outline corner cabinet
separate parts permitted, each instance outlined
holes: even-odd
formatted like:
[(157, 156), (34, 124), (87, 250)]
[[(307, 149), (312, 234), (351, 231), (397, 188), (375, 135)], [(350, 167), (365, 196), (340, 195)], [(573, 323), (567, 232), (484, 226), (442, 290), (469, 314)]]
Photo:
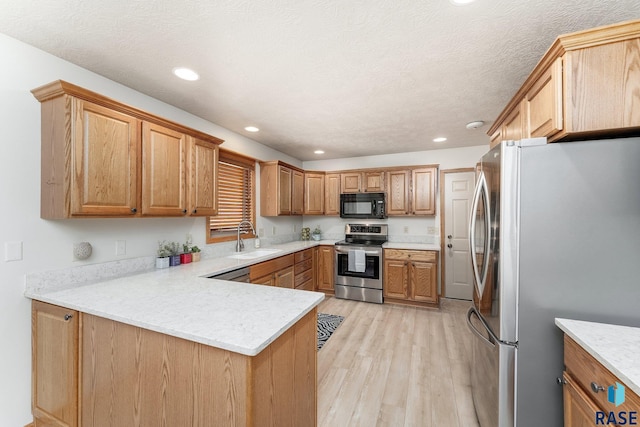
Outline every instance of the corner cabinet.
[(304, 171), (300, 169), (280, 161), (271, 161), (267, 162), (260, 162), (260, 216), (275, 216), (302, 215), (304, 208)]
[(41, 104), (41, 217), (45, 219), (59, 219), (81, 217), (176, 216), (203, 216), (215, 214), (217, 210), (217, 152), (222, 140), (161, 118), (63, 81), (56, 81), (31, 91)]
[(640, 101), (640, 19), (559, 36), (497, 119), (488, 132), (491, 148), (503, 140), (537, 137), (547, 137), (550, 142), (636, 135), (640, 133), (640, 109), (634, 108)]
[(418, 305), (437, 306), (438, 302), (437, 285), (437, 277), (438, 253), (434, 251), (384, 249), (384, 271), (383, 294), (386, 301)]
[(323, 215), (325, 211), (325, 172), (304, 172), (304, 215)]

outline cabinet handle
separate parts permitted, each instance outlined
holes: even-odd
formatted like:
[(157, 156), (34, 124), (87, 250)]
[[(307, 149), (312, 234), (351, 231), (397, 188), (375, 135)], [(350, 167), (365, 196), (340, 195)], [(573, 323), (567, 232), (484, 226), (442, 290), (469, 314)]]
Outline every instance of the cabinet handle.
[(563, 385), (567, 384), (567, 382), (564, 378), (558, 377), (557, 376), (556, 381), (558, 385)]
[(73, 316), (72, 314), (65, 314), (64, 319), (65, 321), (69, 321)]
[(197, 209), (195, 209), (191, 212), (194, 214), (198, 213), (197, 212)]
[(183, 214), (186, 214), (187, 212), (186, 208), (185, 210), (184, 208), (182, 211)]
[(591, 389), (592, 389), (594, 393), (603, 392), (605, 391), (605, 387), (601, 386), (594, 382), (591, 382)]
[(137, 211), (137, 209), (135, 208), (131, 208), (131, 212), (134, 213), (138, 212)]

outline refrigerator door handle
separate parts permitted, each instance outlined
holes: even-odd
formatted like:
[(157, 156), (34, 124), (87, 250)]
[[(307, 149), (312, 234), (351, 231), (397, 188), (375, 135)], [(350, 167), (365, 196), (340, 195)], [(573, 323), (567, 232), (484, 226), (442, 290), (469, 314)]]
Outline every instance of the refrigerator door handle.
[[(473, 305), (469, 309), (467, 313), (467, 324), (470, 330), (477, 336), (482, 340), (482, 342), (491, 348), (495, 348), (496, 344), (499, 340), (497, 338), (482, 318)], [(491, 339), (486, 338), (473, 324), (471, 321), (471, 316), (475, 316), (481, 323)]]
[[(481, 172), (478, 179), (474, 193), (472, 206), (469, 223), (469, 234), (470, 252), (472, 264), (472, 268), (475, 280), (478, 297), (481, 301), (484, 290), (488, 269), (489, 259), (490, 223), (489, 200), (489, 195), (485, 175)], [(482, 275), (478, 268), (475, 236), (476, 232), (477, 213), (478, 205), (483, 194), (485, 196), (484, 201), (484, 224), (486, 232), (485, 235), (483, 263)]]

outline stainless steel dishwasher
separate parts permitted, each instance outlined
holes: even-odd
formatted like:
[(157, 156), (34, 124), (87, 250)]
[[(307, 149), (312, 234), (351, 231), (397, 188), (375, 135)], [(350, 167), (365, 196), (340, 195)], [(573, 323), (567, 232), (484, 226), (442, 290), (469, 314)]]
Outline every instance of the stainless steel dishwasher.
[(250, 278), (249, 274), (250, 270), (249, 267), (245, 267), (216, 275), (210, 276), (207, 278), (215, 279), (232, 281), (239, 282), (250, 283)]

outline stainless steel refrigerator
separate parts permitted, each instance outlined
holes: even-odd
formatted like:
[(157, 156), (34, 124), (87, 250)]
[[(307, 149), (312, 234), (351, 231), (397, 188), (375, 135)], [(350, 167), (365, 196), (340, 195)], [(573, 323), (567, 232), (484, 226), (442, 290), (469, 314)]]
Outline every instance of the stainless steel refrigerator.
[(554, 319), (558, 317), (635, 326), (640, 326), (640, 138), (617, 139), (546, 144), (544, 139), (504, 142), (487, 153), (477, 165), (477, 182), (470, 222), (470, 244), (475, 283), (474, 303), (467, 315), (472, 351), (471, 376), (473, 399), (481, 427), (563, 426), (562, 387), (556, 380), (563, 372), (563, 344), (561, 331), (554, 326)]

